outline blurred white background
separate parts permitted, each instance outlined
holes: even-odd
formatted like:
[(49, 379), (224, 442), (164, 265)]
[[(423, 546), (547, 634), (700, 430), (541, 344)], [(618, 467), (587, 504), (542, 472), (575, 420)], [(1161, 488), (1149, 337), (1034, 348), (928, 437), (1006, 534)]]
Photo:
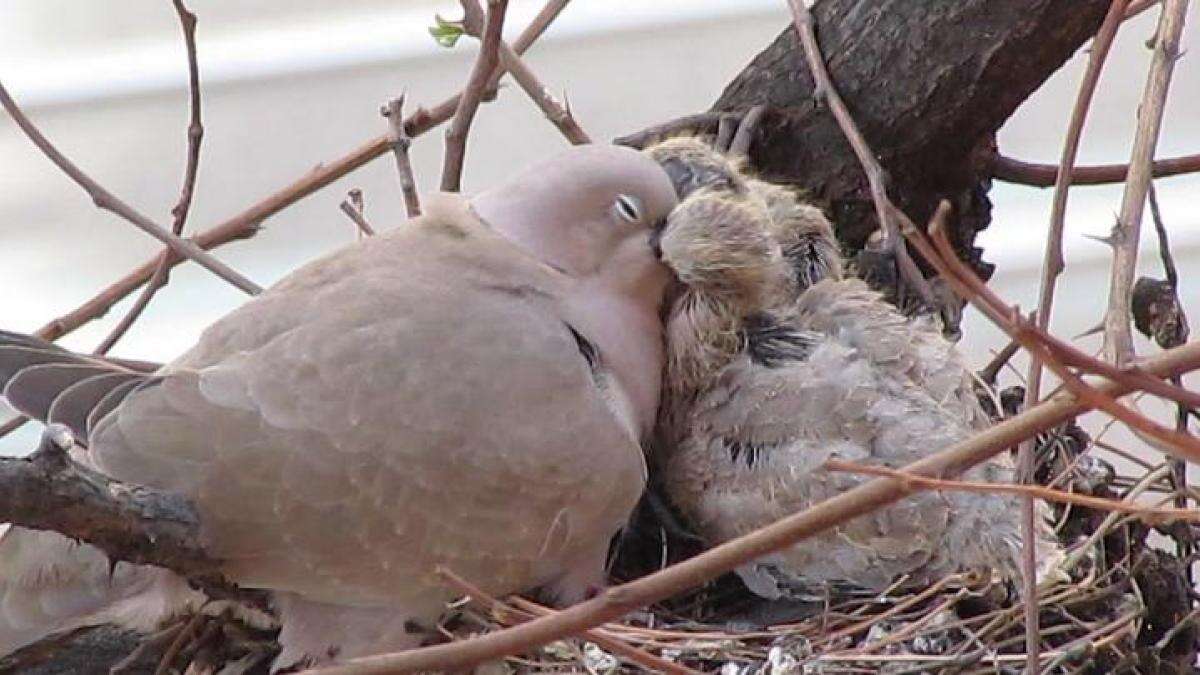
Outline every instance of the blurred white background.
[[(297, 178), (318, 163), (339, 157), (385, 129), (377, 108), (387, 99), (406, 91), (410, 107), (437, 102), (462, 87), (476, 48), (467, 38), (453, 51), (437, 47), (427, 32), (436, 12), (455, 17), (458, 4), (449, 0), (193, 0), (188, 3), (197, 16), (206, 133), (189, 232), (209, 227)], [(164, 224), (177, 197), (183, 165), (187, 104), (185, 56), (177, 20), (168, 0), (5, 0), (0, 5), (0, 79), (40, 127), (64, 152), (109, 189)], [(576, 0), (526, 58), (555, 93), (565, 91), (580, 123), (600, 140), (706, 108), (731, 78), (789, 22), (783, 0)], [(160, 250), (158, 243), (113, 216), (95, 209), (83, 193), (36, 151), (6, 116), (0, 121), (0, 327), (29, 332), (76, 306)], [(300, 264), (355, 238), (354, 228), (336, 207), (352, 186), (364, 189), (369, 219), (379, 228), (399, 223), (403, 212), (391, 157), (376, 161), (269, 220), (256, 238), (217, 249), (217, 255), (265, 286)], [(1081, 333), (1099, 320), (1107, 295), (1107, 248), (1080, 235), (1107, 233), (1120, 204), (1121, 186), (1075, 188), (1071, 193), (1066, 244), (1068, 268), (1059, 288), (1053, 327), (1063, 337)], [(193, 265), (184, 265), (113, 354), (164, 361), (188, 347), (203, 327), (244, 300), (244, 295)], [(1126, 24), (1111, 55), (1085, 133), (1081, 164), (1127, 161), (1157, 8)], [(516, 87), (509, 86), (477, 116), (468, 150), (464, 190), (473, 192), (565, 143)], [(992, 285), (1010, 301), (1034, 307), (1051, 192), (996, 183), (994, 224), (979, 240), (999, 268)], [(1030, 161), (1056, 162), (1085, 56), (1082, 51), (1019, 110), (999, 134), (1004, 153)], [(1183, 298), (1194, 323), (1200, 316), (1200, 175), (1156, 182), (1183, 281)], [(1194, 26), (1186, 31), (1157, 156), (1200, 152), (1200, 73), (1195, 60), (1200, 43)], [(965, 322), (962, 350), (978, 366), (1007, 341), (972, 311)], [(413, 155), (420, 188), (431, 189), (439, 174), (443, 138), (438, 131), (415, 141)], [(124, 312), (130, 301), (62, 341), (68, 347), (90, 351)], [(540, 0), (513, 0), (506, 31), (510, 41), (540, 7)], [(38, 430), (31, 425), (0, 442), (0, 453), (21, 454), (32, 448)], [(1151, 225), (1146, 220), (1141, 265), (1144, 272), (1161, 276)], [(1100, 340), (1091, 337), (1080, 343), (1095, 350)], [(1142, 354), (1155, 349), (1139, 340)]]

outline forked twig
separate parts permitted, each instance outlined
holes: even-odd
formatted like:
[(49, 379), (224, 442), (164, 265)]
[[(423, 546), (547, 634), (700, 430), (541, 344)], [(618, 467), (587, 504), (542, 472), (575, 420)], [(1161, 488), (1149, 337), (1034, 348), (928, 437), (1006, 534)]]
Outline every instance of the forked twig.
[(381, 115), (387, 119), (389, 126), (389, 141), (393, 151), (400, 183), (403, 200), (408, 218), (415, 218), (421, 214), (419, 195), (417, 191), (415, 177), (409, 154), (411, 139), (404, 128), (403, 107), (405, 96), (401, 95), (385, 104), (381, 110)]
[(356, 226), (361, 236), (375, 236), (375, 229), (370, 225), (365, 216), (364, 206), (362, 192), (360, 189), (356, 188), (349, 191), (347, 198), (340, 203), (339, 207), (341, 211), (349, 217)]
[(440, 187), (443, 192), (459, 192), (461, 184), (461, 177), (466, 150), (466, 142), (470, 127), (488, 84), (491, 74), (497, 67), (499, 59), (498, 52), (508, 0), (488, 0), (488, 7), (478, 55), (458, 104), (452, 123), (445, 135), (446, 148)]

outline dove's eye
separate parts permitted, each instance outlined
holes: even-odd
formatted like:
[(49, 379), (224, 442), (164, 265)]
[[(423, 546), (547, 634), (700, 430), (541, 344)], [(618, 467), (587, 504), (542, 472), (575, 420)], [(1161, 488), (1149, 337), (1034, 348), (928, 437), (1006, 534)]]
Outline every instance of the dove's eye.
[(637, 198), (629, 195), (619, 194), (617, 197), (613, 207), (615, 214), (621, 219), (631, 223), (637, 223), (642, 221), (642, 212), (640, 202)]

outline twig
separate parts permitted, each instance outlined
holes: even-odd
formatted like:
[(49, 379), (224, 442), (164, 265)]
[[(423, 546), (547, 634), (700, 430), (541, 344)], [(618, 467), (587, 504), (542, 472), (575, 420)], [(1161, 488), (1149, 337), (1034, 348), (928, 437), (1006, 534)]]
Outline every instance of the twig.
[[(1085, 72), (1071, 115), (1057, 173), (1035, 320), (1036, 326), (1043, 331), (1048, 329), (1057, 281), (1065, 266), (1062, 249), (1062, 242), (1068, 191), (1085, 121), (1103, 65), (1124, 15), (1129, 0), (1113, 0), (1094, 40)], [(1024, 498), (1021, 504), (1022, 564), (1025, 569), (1024, 583), (1027, 598), (1035, 591), (1037, 582), (1032, 572), (1037, 566), (1036, 512), (1032, 496)], [(1027, 603), (1025, 612), (1027, 664), (1027, 672), (1033, 672), (1037, 665), (1040, 642), (1038, 631), (1039, 612), (1035, 603)], [(1031, 358), (1026, 379), (1025, 406), (1030, 406), (1041, 397), (1042, 360), (1034, 353)], [(1018, 451), (1017, 474), (1020, 481), (1028, 483), (1033, 481), (1035, 441), (1031, 439), (1020, 445)]]
[[(1027, 162), (998, 154), (992, 159), (991, 170), (992, 177), (1010, 183), (1043, 188), (1055, 185), (1059, 169), (1058, 165)], [(1070, 185), (1097, 185), (1123, 182), (1127, 177), (1129, 164), (1112, 164), (1108, 165), (1078, 166), (1073, 169), (1070, 181)], [(1157, 160), (1152, 165), (1153, 177), (1165, 177), (1196, 172), (1200, 172), (1200, 154)]]
[(1005, 367), (1020, 348), (1020, 343), (1015, 340), (1010, 340), (1010, 342), (993, 357), (978, 373), (978, 378), (990, 387), (994, 387), (1000, 371)]
[[(420, 671), (463, 667), (507, 655), (603, 624), (637, 608), (664, 599), (684, 589), (696, 586), (733, 568), (908, 496), (912, 492), (900, 481), (890, 478), (877, 478), (752, 533), (713, 548), (697, 556), (637, 580), (607, 590), (592, 599), (550, 615), (458, 643), (428, 647), (405, 652), (356, 659), (344, 665), (307, 671), (324, 675), (361, 675)], [(953, 476), (1000, 453), (1029, 436), (1062, 423), (1094, 406), (1066, 393), (1045, 400), (1034, 407), (901, 470), (923, 476)], [(1161, 353), (1140, 363), (1143, 372), (1160, 378), (1200, 367), (1200, 343), (1192, 343)], [(1121, 396), (1133, 390), (1127, 381), (1107, 381), (1097, 385), (1097, 390), (1109, 397)]]
[(178, 633), (164, 652), (153, 675), (166, 675), (170, 670), (170, 665), (183, 647), (187, 640), (191, 638), (205, 618), (201, 607), (187, 622)]
[(728, 113), (712, 112), (707, 112), (685, 116), (613, 139), (614, 144), (643, 149), (650, 144), (659, 140), (673, 136), (687, 133), (699, 135), (719, 132), (718, 128), (722, 120), (729, 119), (725, 128), (731, 139), (735, 128), (733, 121)]
[(173, 249), (176, 253), (194, 261), (246, 293), (253, 295), (259, 293), (262, 288), (204, 251), (202, 247), (191, 241), (178, 237), (154, 222), (119, 199), (81, 170), (56, 148), (32, 123), (11, 97), (6, 89), (0, 83), (0, 103), (32, 142), (55, 164), (75, 182), (88, 193), (97, 207), (112, 212)]
[(1195, 438), (1167, 428), (1121, 404), (1095, 387), (1087, 384), (1068, 367), (1086, 368), (1093, 373), (1100, 373), (1117, 381), (1137, 379), (1140, 383), (1129, 388), (1172, 392), (1167, 396), (1173, 400), (1194, 399), (1195, 394), (1160, 381), (1150, 385), (1146, 373), (1133, 369), (1120, 369), (1085, 354), (1026, 321), (1019, 311), (1005, 303), (959, 260), (946, 236), (943, 225), (949, 211), (949, 204), (943, 200), (931, 221), (932, 245), (898, 209), (894, 211), (905, 224), (905, 233), (918, 249), (952, 287), (1013, 338), (1018, 339), (1031, 354), (1037, 354), (1062, 381), (1069, 391), (1089, 404), (1119, 419), (1135, 431), (1162, 444), (1161, 449), (1170, 454), (1193, 461), (1200, 461), (1200, 442)]
[(825, 100), (863, 169), (866, 175), (880, 226), (882, 251), (895, 256), (901, 279), (917, 292), (922, 302), (931, 309), (939, 307), (927, 281), (909, 255), (895, 219), (890, 210), (885, 184), (885, 173), (857, 126), (837, 91), (826, 68), (815, 33), (813, 17), (804, 0), (788, 0), (794, 23), (815, 83), (814, 96)]
[[(191, 240), (202, 249), (210, 249), (234, 241), (254, 236), (261, 222), (387, 152), (391, 147), (389, 135), (385, 134), (370, 140), (346, 155), (326, 164), (320, 165), (301, 178), (256, 203), (229, 219), (194, 236)], [(159, 256), (147, 261), (70, 312), (50, 321), (36, 332), (39, 337), (53, 341), (102, 316), (113, 306), (150, 279), (162, 258)], [(405, 132), (414, 138), (450, 119), (456, 109), (460, 95), (454, 95), (428, 110), (421, 107), (405, 120)], [(539, 38), (565, 7), (569, 0), (549, 0), (544, 7), (513, 44), (514, 50), (522, 54)], [(492, 88), (502, 75), (502, 70), (496, 69), (489, 84)], [(172, 267), (179, 261), (169, 262)]]
[(1135, 0), (1129, 4), (1129, 5), (1123, 18), (1126, 20), (1130, 19), (1140, 14), (1154, 6), (1160, 4), (1161, 0)]
[(409, 150), (412, 140), (404, 129), (403, 106), (405, 97), (403, 94), (389, 101), (381, 110), (381, 115), (389, 121), (389, 139), (395, 160), (407, 216), (411, 219), (420, 215), (421, 211), (414, 173), (409, 156)]
[(1134, 353), (1130, 321), (1130, 294), (1134, 280), (1142, 215), (1152, 175), (1152, 162), (1160, 130), (1168, 89), (1179, 50), (1179, 43), (1188, 4), (1187, 0), (1165, 0), (1155, 37), (1154, 53), (1146, 86), (1140, 106), (1129, 171), (1117, 224), (1112, 233), (1113, 260), (1108, 305), (1104, 320), (1104, 353), (1107, 360), (1119, 365), (1131, 359)]
[(361, 235), (370, 236), (374, 236), (375, 231), (366, 219), (363, 206), (363, 199), (361, 190), (356, 188), (349, 191), (347, 199), (343, 200), (338, 207), (353, 221)]
[(446, 148), (440, 187), (443, 192), (459, 192), (461, 183), (461, 177), (465, 156), (467, 135), (492, 73), (498, 65), (498, 51), (508, 0), (488, 0), (488, 7), (478, 55), (460, 99), (451, 125), (445, 135)]
[[(204, 130), (201, 117), (201, 95), (195, 31), (197, 20), (195, 14), (189, 11), (181, 0), (171, 0), (179, 18), (184, 37), (189, 73), (188, 83), (190, 106), (190, 119), (187, 129), (187, 156), (181, 190), (175, 206), (170, 210), (173, 218), (171, 232), (177, 236), (182, 235), (194, 194)], [(169, 247), (163, 251), (163, 257), (148, 284), (125, 315), (95, 349), (94, 353), (101, 355), (107, 354), (140, 317), (157, 292), (167, 284), (170, 266), (167, 262), (173, 255)]]
[(881, 466), (867, 465), (834, 459), (824, 462), (823, 468), (827, 470), (877, 476), (887, 476), (910, 482), (922, 489), (958, 491), (991, 494), (1010, 494), (1030, 497), (1052, 502), (1077, 505), (1097, 510), (1121, 513), (1132, 515), (1152, 525), (1158, 525), (1175, 521), (1200, 522), (1200, 510), (1181, 508), (1152, 508), (1117, 500), (1053, 489), (1037, 485), (952, 480), (911, 475), (905, 472)]
[[(1065, 571), (1070, 571), (1083, 557), (1091, 547), (1104, 536), (1105, 536), (1121, 516), (1121, 512), (1117, 510), (1111, 510), (1102, 522), (1090, 535), (1087, 540), (1073, 548), (1060, 564), (1060, 568)], [(1144, 492), (1154, 483), (1170, 476), (1170, 466), (1164, 463), (1153, 471), (1146, 474), (1124, 495), (1123, 499), (1131, 502)]]
[(30, 421), (30, 419), (23, 415), (17, 415), (0, 426), (0, 439), (14, 432), (20, 428), (26, 423)]
[[(699, 671), (688, 668), (680, 664), (657, 657), (627, 643), (617, 637), (597, 629), (582, 631), (581, 636), (597, 645), (653, 672), (664, 672), (679, 675), (700, 675)], [(487, 608), (500, 611), (514, 618), (519, 622), (527, 621), (537, 614), (545, 614), (553, 611), (528, 603), (520, 603), (521, 597), (512, 599), (522, 605), (522, 609), (517, 609), (497, 599), (445, 567), (438, 567), (437, 573), (477, 603)]]
[[(577, 145), (592, 143), (591, 139), (579, 125), (568, 107), (553, 97), (535, 74), (513, 49), (501, 39), (498, 46), (498, 54), (503, 67), (517, 82), (522, 89), (571, 144)], [(484, 29), (484, 13), (477, 0), (460, 0), (464, 13), (463, 27), (466, 33), (479, 39)]]

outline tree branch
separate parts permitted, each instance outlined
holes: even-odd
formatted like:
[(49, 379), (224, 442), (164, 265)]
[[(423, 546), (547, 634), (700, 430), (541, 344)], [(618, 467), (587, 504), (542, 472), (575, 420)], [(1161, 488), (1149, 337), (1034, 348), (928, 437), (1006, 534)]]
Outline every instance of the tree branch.
[(88, 193), (97, 207), (112, 212), (168, 246), (178, 254), (199, 264), (236, 287), (251, 295), (258, 294), (262, 288), (204, 251), (202, 247), (189, 240), (183, 239), (171, 233), (119, 199), (80, 169), (56, 148), (32, 123), (11, 97), (6, 89), (0, 83), (0, 103), (26, 135), (45, 155), (75, 182)]
[[(1051, 187), (1055, 185), (1058, 173), (1058, 165), (1050, 164), (1031, 163), (1002, 155), (997, 155), (991, 159), (990, 173), (993, 177), (1002, 181), (1034, 187)], [(1129, 164), (1112, 164), (1074, 167), (1070, 177), (1069, 185), (1095, 185), (1125, 182), (1129, 168)], [(1154, 177), (1166, 177), (1190, 173), (1200, 172), (1200, 154), (1196, 154), (1154, 161), (1152, 165), (1152, 173)]]
[(399, 177), (403, 200), (408, 218), (415, 218), (421, 214), (420, 202), (413, 170), (409, 154), (409, 150), (412, 140), (404, 130), (403, 105), (405, 98), (404, 94), (389, 101), (381, 110), (381, 115), (387, 119), (389, 126), (389, 139), (393, 152)]
[(1117, 224), (1112, 232), (1113, 257), (1108, 307), (1104, 320), (1104, 354), (1109, 361), (1120, 365), (1134, 356), (1131, 330), (1130, 299), (1137, 258), (1141, 223), (1152, 172), (1152, 164), (1171, 78), (1179, 52), (1179, 43), (1188, 4), (1187, 0), (1165, 0), (1155, 37), (1154, 53), (1146, 86), (1140, 106), (1129, 171)]
[(66, 451), (71, 445), (71, 433), (63, 427), (51, 425), (44, 433), (36, 451), (26, 458), (0, 458), (0, 521), (34, 529), (51, 530), (96, 546), (113, 560), (168, 568), (187, 578), (213, 597), (246, 599), (252, 595), (239, 589), (220, 574), (218, 561), (209, 556), (199, 544), (200, 521), (193, 506), (185, 499), (177, 495), (117, 482), (72, 461)]
[(451, 125), (445, 135), (446, 147), (440, 189), (445, 192), (456, 192), (460, 190), (462, 170), (465, 158), (467, 137), (473, 120), (493, 71), (498, 67), (498, 52), (508, 0), (488, 0), (486, 19), (478, 55), (460, 99)]

